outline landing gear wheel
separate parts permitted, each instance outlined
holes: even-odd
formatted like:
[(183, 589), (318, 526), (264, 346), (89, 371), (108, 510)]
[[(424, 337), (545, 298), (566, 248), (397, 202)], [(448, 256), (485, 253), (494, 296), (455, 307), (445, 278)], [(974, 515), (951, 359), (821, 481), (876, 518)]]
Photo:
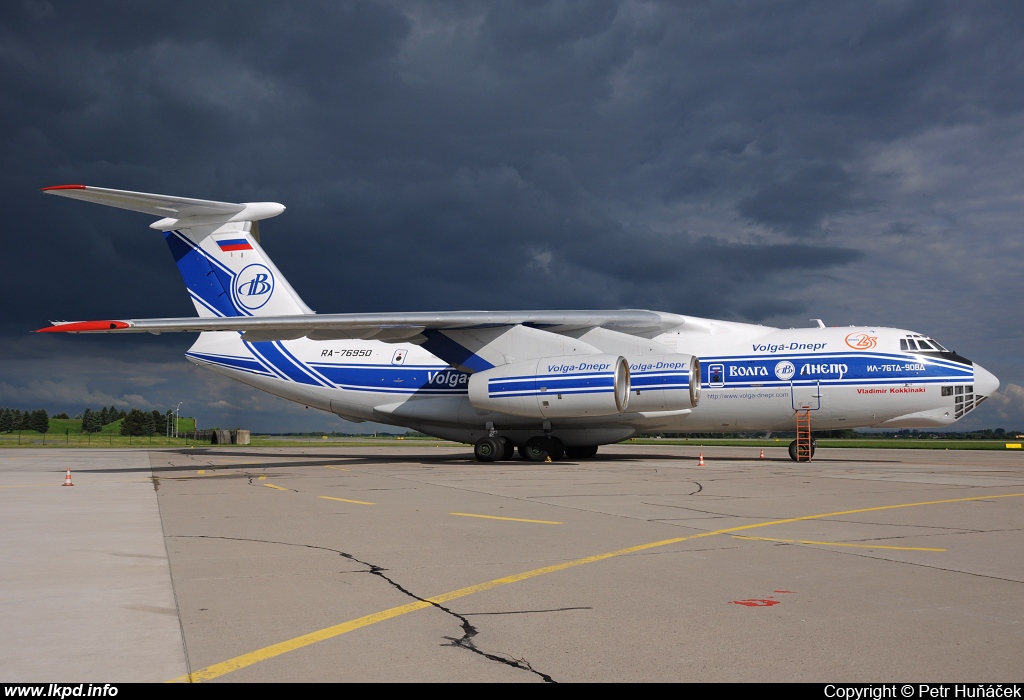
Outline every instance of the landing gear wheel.
[(521, 457), (526, 460), (537, 462), (544, 462), (548, 456), (547, 443), (545, 438), (538, 436), (529, 439), (526, 443), (518, 447)]
[[(795, 440), (789, 444), (788, 450), (790, 458), (794, 461), (798, 461), (797, 448), (797, 444)], [(811, 457), (813, 458), (816, 448), (816, 440), (811, 440)]]
[(504, 453), (503, 439), (496, 437), (484, 437), (477, 441), (474, 447), (474, 455), (477, 461), (484, 462), (493, 462), (503, 457)]
[(552, 437), (545, 439), (547, 444), (547, 452), (552, 461), (560, 461), (565, 455), (565, 448), (562, 442), (557, 438)]
[(585, 459), (590, 459), (596, 456), (599, 447), (595, 445), (593, 446), (565, 446), (565, 456), (570, 459), (576, 459), (580, 460)]
[(506, 438), (503, 438), (503, 453), (501, 457), (502, 460), (510, 460), (514, 458), (515, 451), (516, 447), (514, 443), (510, 440)]

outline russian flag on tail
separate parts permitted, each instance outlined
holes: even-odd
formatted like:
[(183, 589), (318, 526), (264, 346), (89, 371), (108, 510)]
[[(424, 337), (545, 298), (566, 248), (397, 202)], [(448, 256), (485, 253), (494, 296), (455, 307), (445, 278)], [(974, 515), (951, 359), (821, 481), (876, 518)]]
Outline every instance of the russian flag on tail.
[(246, 239), (242, 238), (243, 239), (225, 239), (216, 241), (221, 250), (225, 252), (248, 250), (252, 250), (252, 246)]

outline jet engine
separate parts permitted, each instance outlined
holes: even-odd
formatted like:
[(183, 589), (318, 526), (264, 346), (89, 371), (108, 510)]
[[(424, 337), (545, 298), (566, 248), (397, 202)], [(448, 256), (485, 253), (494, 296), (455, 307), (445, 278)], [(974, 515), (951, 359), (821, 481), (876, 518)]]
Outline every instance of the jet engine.
[(611, 415), (624, 412), (630, 399), (630, 372), (628, 362), (621, 356), (606, 354), (587, 354), (543, 358), (510, 363), (473, 374), (469, 379), (468, 390), (469, 401), (475, 408), (520, 416), (539, 418), (560, 418)]
[(630, 389), (629, 408), (630, 412), (659, 411), (672, 411), (692, 408), (698, 405), (700, 397), (700, 384), (701, 376), (699, 359), (695, 356), (684, 354), (665, 354), (661, 355), (646, 355), (630, 358)]

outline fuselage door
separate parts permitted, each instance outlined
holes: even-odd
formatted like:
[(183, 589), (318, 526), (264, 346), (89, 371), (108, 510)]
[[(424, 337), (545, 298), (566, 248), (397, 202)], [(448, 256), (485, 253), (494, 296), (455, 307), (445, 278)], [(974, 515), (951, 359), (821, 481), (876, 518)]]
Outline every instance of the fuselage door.
[(790, 382), (791, 396), (791, 400), (794, 411), (807, 410), (819, 410), (821, 407), (821, 388), (820, 381), (816, 380), (809, 383), (797, 383), (793, 381)]

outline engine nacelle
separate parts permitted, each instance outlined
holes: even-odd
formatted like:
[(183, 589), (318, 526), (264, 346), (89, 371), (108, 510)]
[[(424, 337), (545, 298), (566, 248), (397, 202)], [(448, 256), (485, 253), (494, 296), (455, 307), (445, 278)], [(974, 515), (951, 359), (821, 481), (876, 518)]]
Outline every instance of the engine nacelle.
[(629, 409), (636, 412), (647, 411), (671, 411), (692, 408), (698, 405), (700, 397), (700, 384), (701, 376), (699, 359), (695, 356), (684, 354), (666, 354), (662, 355), (647, 355), (630, 359), (630, 388)]
[(589, 354), (545, 358), (511, 363), (473, 374), (469, 379), (468, 390), (469, 401), (475, 408), (520, 416), (540, 418), (558, 418), (611, 415), (624, 412), (630, 399), (630, 374), (628, 362), (621, 356), (606, 354)]

